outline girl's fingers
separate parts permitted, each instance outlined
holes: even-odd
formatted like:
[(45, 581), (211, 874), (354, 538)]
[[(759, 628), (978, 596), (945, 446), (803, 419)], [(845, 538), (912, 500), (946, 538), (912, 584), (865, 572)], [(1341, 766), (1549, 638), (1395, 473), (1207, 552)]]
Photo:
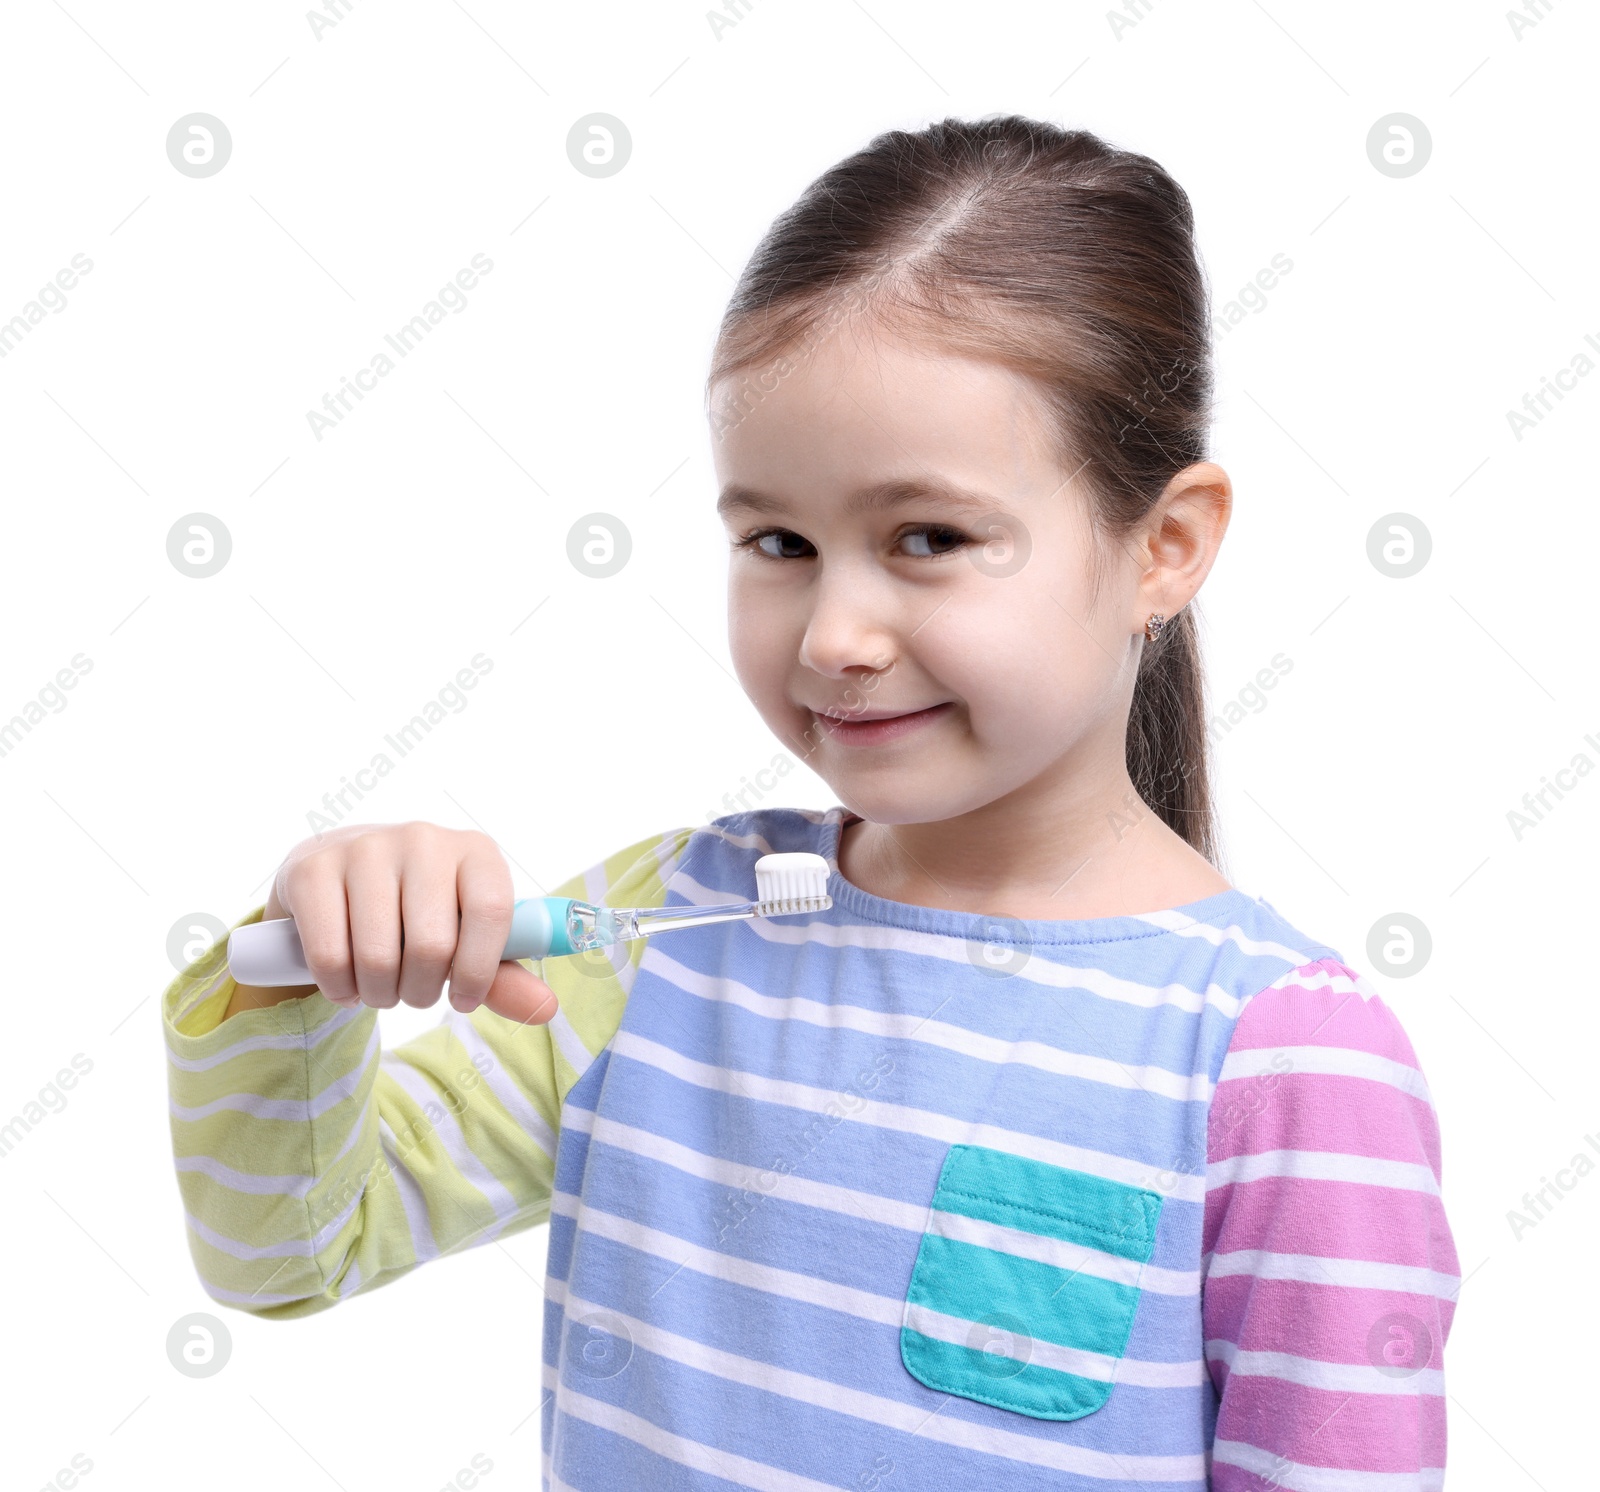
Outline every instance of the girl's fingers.
[(282, 911), (294, 920), (306, 962), (316, 986), (329, 1001), (346, 1006), (360, 1002), (353, 968), (349, 910), (342, 864), (328, 857), (313, 856), (294, 866), (283, 876), (280, 896)]
[(559, 1008), (556, 996), (549, 986), (518, 962), (506, 961), (501, 963), (483, 1003), (494, 1013), (508, 1020), (527, 1025), (544, 1024), (552, 1018)]
[(403, 929), (403, 944), (396, 998), (413, 1007), (428, 1007), (437, 1001), (456, 951), (460, 922), (457, 900), (457, 863), (453, 844), (421, 840), (404, 855), (400, 871), (399, 899)]
[(465, 1011), (486, 1003), (505, 1018), (528, 1024), (547, 1022), (559, 1007), (547, 985), (519, 964), (500, 960), (511, 929), (514, 901), (509, 868), (493, 841), (482, 835), (413, 821), (402, 825), (352, 826), (343, 838), (332, 834), (292, 855), (275, 880), (272, 909), (294, 918), (315, 984), (331, 1003), (389, 1008), (402, 1001), (417, 1008), (433, 1005), (449, 978), (453, 1005)]
[(457, 1010), (470, 1011), (483, 1002), (497, 976), (512, 923), (514, 898), (509, 866), (490, 840), (475, 840), (457, 868), (455, 883), (460, 905), (460, 930), (450, 973), (450, 1002)]
[(348, 899), (354, 981), (362, 1004), (388, 1009), (397, 1003), (402, 947), (401, 891), (396, 860), (380, 836), (354, 840), (348, 845), (345, 858), (345, 886)]

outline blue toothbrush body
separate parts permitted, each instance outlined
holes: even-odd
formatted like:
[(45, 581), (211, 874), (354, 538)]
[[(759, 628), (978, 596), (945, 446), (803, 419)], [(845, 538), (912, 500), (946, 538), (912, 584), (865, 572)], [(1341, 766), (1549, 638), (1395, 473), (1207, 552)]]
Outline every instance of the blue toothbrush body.
[[(826, 890), (829, 868), (822, 856), (796, 851), (764, 856), (756, 864), (758, 900), (714, 906), (689, 905), (649, 908), (611, 908), (563, 897), (533, 897), (517, 901), (501, 961), (569, 956), (652, 935), (661, 931), (757, 917), (775, 917), (828, 909), (833, 904)], [(263, 987), (315, 984), (292, 917), (239, 926), (230, 936), (228, 951), (229, 972), (239, 984)]]

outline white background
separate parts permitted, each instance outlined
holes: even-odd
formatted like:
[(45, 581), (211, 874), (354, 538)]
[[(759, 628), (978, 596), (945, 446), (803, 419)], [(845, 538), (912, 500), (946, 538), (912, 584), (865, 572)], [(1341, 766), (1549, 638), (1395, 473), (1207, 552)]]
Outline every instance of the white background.
[[(731, 677), (702, 379), (731, 281), (768, 224), (815, 175), (886, 128), (1012, 111), (1083, 127), (1157, 158), (1190, 191), (1218, 306), (1281, 252), (1294, 263), (1262, 308), (1220, 339), (1215, 455), (1236, 479), (1237, 515), (1201, 602), (1211, 688), (1220, 704), (1281, 651), (1294, 668), (1217, 750), (1229, 873), (1368, 973), (1408, 1029), (1442, 1116), (1445, 1201), (1467, 1280), (1446, 1354), (1452, 1489), (1571, 1488), (1592, 1474), (1597, 1176), (1516, 1239), (1506, 1213), (1598, 1135), (1592, 855), (1600, 782), (1590, 775), (1518, 842), (1506, 814), (1600, 733), (1593, 646), (1597, 378), (1586, 379), (1518, 442), (1505, 416), (1594, 335), (1595, 14), (1566, 0), (1518, 36), (1501, 5), (1159, 0), (1119, 38), (1099, 5), (932, 7), (903, 0), (758, 1), (718, 38), (701, 3), (566, 6), (361, 0), (319, 40), (297, 6), (22, 1), (5, 7), (0, 320), (14, 315), (79, 252), (95, 267), (0, 364), (4, 515), (0, 719), (10, 718), (81, 652), (93, 670), (0, 764), (9, 1014), (0, 1060), (0, 1123), (81, 1052), (93, 1071), (1, 1160), (10, 1370), (4, 1485), (37, 1489), (83, 1452), (90, 1487), (439, 1489), (483, 1452), (491, 1487), (537, 1487), (542, 1229), (453, 1258), (321, 1316), (277, 1324), (226, 1311), (233, 1358), (214, 1378), (183, 1378), (166, 1360), (168, 1328), (209, 1302), (191, 1267), (171, 1159), (158, 1011), (170, 931), (201, 913), (230, 923), (254, 905), (312, 810), (479, 651), (494, 671), (351, 817), (481, 826), (503, 846), (525, 896), (654, 831), (702, 821), (779, 750)], [(320, 442), (305, 416), (480, 251), (495, 267), (447, 321)], [(566, 559), (572, 522), (598, 509), (627, 524), (634, 556), (613, 579), (585, 578)], [(595, 110), (624, 120), (634, 152), (618, 175), (591, 180), (568, 164), (567, 130)], [(167, 161), (168, 129), (195, 110), (224, 120), (234, 149), (222, 172), (193, 180)], [(1382, 576), (1366, 556), (1368, 529), (1395, 510), (1423, 520), (1434, 554), (1412, 579)], [(1434, 153), (1416, 176), (1389, 178), (1365, 154), (1371, 124), (1397, 110), (1426, 122)], [(234, 549), (220, 574), (196, 581), (167, 560), (168, 529), (197, 510), (222, 520)], [(1434, 951), (1419, 974), (1394, 979), (1367, 957), (1368, 930), (1395, 910), (1423, 919)], [(784, 779), (784, 802), (827, 807), (828, 787), (803, 769)], [(382, 1017), (392, 1043), (439, 1018), (400, 1010)]]

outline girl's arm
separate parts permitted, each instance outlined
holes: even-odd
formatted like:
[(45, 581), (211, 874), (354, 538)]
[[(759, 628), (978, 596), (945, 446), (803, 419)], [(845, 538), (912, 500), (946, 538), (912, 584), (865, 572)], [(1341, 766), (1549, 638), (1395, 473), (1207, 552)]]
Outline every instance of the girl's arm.
[[(562, 1007), (547, 1025), (522, 1026), (481, 1007), (468, 1015), (452, 1011), (434, 1029), (390, 1051), (381, 1051), (376, 1010), (337, 1007), (315, 992), (238, 1009), (223, 940), (179, 974), (162, 997), (173, 1144), (191, 1251), (205, 1290), (218, 1302), (270, 1318), (306, 1315), (395, 1278), (429, 1259), (522, 1230), (548, 1219), (560, 1109), (568, 1093), (617, 1028), (644, 943), (626, 944), (631, 960), (617, 975), (566, 959), (548, 959), (538, 971)], [(554, 894), (619, 905), (659, 905), (689, 829), (644, 840), (558, 887)], [(235, 925), (260, 920), (264, 905)]]
[(1396, 1018), (1360, 976), (1330, 957), (1299, 968), (1249, 1000), (1236, 1025), (1210, 1111), (1202, 1305), (1206, 1358), (1220, 1399), (1214, 1439), (1211, 1487), (1217, 1492), (1322, 1486), (1331, 1472), (1374, 1473), (1393, 1489), (1437, 1489), (1443, 1478), (1446, 1424), (1442, 1356), (1460, 1283), (1458, 1261), (1440, 1197), (1440, 1147), (1436, 1117), (1413, 1050)]

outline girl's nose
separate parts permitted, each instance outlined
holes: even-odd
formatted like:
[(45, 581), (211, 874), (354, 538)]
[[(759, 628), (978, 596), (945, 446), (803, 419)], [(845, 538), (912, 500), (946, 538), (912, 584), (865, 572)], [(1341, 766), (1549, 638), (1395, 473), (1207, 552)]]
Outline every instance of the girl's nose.
[(863, 669), (875, 672), (885, 670), (898, 654), (895, 629), (887, 620), (887, 603), (866, 575), (841, 569), (830, 575), (825, 571), (817, 580), (814, 603), (799, 650), (800, 663), (812, 671), (828, 677), (846, 678)]

